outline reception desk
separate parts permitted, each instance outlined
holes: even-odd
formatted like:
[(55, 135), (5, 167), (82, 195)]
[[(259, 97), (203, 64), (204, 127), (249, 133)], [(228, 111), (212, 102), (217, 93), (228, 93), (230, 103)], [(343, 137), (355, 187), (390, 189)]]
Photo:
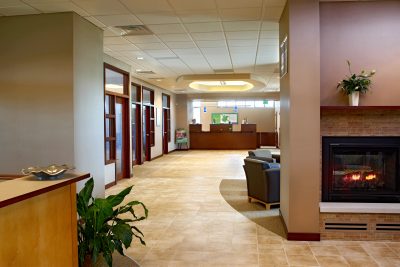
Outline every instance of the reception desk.
[(45, 266), (59, 266), (64, 267), (78, 266), (76, 194), (76, 182), (88, 178), (90, 174), (76, 174), (66, 173), (64, 177), (56, 180), (39, 181), (31, 176), (6, 180), (2, 177), (0, 185), (0, 266), (30, 266), (34, 267)]
[(232, 131), (232, 125), (222, 124), (214, 124), (210, 125), (210, 132), (199, 131), (201, 125), (199, 124), (195, 125), (190, 125), (189, 129), (190, 133), (190, 149), (217, 149), (221, 150), (240, 149), (257, 149), (257, 141), (256, 124), (248, 124), (244, 128), (242, 124), (242, 131)]

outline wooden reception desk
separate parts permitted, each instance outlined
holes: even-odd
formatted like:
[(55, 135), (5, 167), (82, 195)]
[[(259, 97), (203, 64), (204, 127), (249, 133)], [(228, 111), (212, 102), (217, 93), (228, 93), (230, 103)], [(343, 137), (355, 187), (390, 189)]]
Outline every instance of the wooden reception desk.
[(238, 149), (257, 149), (257, 141), (256, 124), (241, 124), (241, 131), (232, 131), (232, 125), (226, 124), (210, 124), (210, 131), (206, 132), (201, 130), (202, 124), (193, 124), (189, 126), (190, 136), (190, 148), (193, 149)]
[(67, 173), (60, 179), (44, 181), (38, 181), (33, 176), (11, 179), (4, 181), (4, 176), (0, 184), (0, 266), (30, 266), (34, 267), (49, 266), (74, 267), (78, 266), (76, 194), (76, 182), (88, 178), (90, 174), (71, 174)]

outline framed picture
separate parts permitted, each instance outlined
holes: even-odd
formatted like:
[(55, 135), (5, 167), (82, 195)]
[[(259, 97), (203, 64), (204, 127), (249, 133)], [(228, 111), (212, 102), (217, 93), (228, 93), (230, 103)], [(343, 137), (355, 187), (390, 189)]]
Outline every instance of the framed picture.
[(211, 118), (212, 123), (215, 124), (238, 124), (238, 113), (212, 113)]
[(288, 37), (286, 36), (280, 45), (280, 76), (281, 78), (285, 76), (287, 74), (288, 70)]

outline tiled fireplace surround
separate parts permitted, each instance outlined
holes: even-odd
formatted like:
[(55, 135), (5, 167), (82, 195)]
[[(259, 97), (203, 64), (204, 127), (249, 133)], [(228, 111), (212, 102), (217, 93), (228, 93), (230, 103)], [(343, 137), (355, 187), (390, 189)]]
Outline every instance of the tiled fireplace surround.
[[(396, 108), (391, 109), (387, 107), (375, 108), (370, 108), (361, 107), (357, 108), (321, 108), (321, 136), (400, 136), (400, 109)], [(320, 212), (320, 227), (321, 239), (362, 240), (395, 240), (400, 241), (400, 213), (355, 213), (333, 212)], [(327, 226), (333, 228), (352, 228), (355, 230), (335, 229), (326, 229)], [(391, 230), (385, 230), (390, 227)]]

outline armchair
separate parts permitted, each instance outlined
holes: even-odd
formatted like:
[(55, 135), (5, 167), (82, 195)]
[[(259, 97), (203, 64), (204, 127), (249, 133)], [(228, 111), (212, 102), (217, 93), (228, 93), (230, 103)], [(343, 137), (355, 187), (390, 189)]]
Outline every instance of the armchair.
[(270, 150), (266, 149), (255, 149), (257, 150), (252, 150), (248, 151), (249, 158), (260, 160), (267, 162), (274, 163), (276, 162), (276, 160), (273, 156)]
[(248, 199), (250, 203), (253, 200), (261, 203), (265, 205), (266, 209), (270, 209), (271, 205), (279, 204), (280, 200), (280, 165), (277, 163), (268, 163), (257, 159), (246, 158), (244, 161), (245, 165), (243, 166), (245, 171), (247, 184), (248, 194)]

